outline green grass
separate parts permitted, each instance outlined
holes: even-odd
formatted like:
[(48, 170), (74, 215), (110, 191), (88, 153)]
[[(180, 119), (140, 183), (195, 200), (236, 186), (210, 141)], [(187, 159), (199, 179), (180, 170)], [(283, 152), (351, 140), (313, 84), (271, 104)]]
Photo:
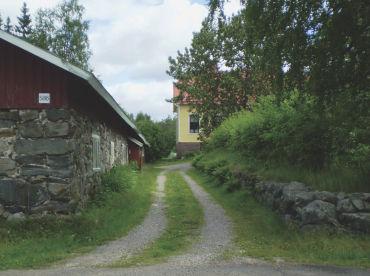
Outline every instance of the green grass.
[(114, 265), (117, 267), (125, 267), (137, 265), (146, 265), (161, 262), (168, 258), (170, 256), (178, 254), (186, 249), (196, 241), (200, 234), (200, 228), (203, 222), (203, 210), (180, 174), (175, 172), (167, 174), (166, 189), (166, 215), (168, 220), (168, 224), (164, 234), (149, 247), (137, 255), (131, 258), (122, 260)]
[(189, 171), (189, 175), (207, 190), (225, 209), (234, 222), (235, 242), (241, 250), (239, 255), (260, 258), (272, 261), (274, 257), (282, 258), (287, 261), (312, 264), (326, 264), (344, 266), (363, 267), (370, 268), (370, 235), (332, 234), (322, 232), (308, 233), (303, 233), (292, 226), (286, 225), (279, 216), (266, 207), (257, 202), (248, 191), (244, 190), (231, 193), (227, 192), (223, 186), (215, 186), (211, 178), (194, 169)]
[(109, 241), (123, 236), (136, 225), (140, 223), (144, 218), (151, 204), (152, 193), (155, 187), (155, 182), (158, 170), (151, 167), (144, 167), (143, 171), (137, 174), (135, 183), (128, 191), (120, 193), (114, 193), (106, 199), (104, 205), (100, 206), (92, 206), (86, 210), (80, 215), (62, 219), (53, 217), (13, 224), (6, 223), (2, 222), (0, 226), (0, 269), (32, 268), (41, 267), (60, 260), (90, 251), (97, 246)]

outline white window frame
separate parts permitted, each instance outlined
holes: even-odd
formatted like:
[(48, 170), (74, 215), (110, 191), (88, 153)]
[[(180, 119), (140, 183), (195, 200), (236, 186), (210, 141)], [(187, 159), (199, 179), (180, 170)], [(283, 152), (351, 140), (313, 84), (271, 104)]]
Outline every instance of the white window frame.
[(100, 143), (101, 139), (99, 135), (95, 134), (92, 134), (92, 159), (93, 171), (100, 171), (101, 169), (101, 160)]
[(110, 146), (110, 160), (111, 166), (113, 166), (115, 162), (115, 145), (114, 141), (111, 141)]
[(124, 157), (123, 163), (126, 164), (128, 163), (129, 153), (128, 149), (128, 145), (126, 143), (122, 143), (123, 159)]
[[(200, 118), (198, 114), (196, 113), (190, 113), (188, 117), (188, 133), (191, 134), (195, 135), (199, 135), (200, 131)], [(190, 117), (193, 115), (197, 115), (198, 117), (198, 132), (190, 132), (190, 125), (191, 121)]]

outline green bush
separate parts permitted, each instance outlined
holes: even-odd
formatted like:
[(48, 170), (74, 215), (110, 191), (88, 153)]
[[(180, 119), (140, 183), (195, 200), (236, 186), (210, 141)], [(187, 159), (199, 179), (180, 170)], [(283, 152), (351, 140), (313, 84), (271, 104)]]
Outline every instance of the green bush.
[(115, 192), (117, 193), (121, 192), (126, 191), (131, 188), (134, 183), (135, 183), (136, 179), (137, 166), (134, 163), (129, 165), (122, 165), (116, 166), (109, 171), (103, 174), (101, 184), (101, 189), (100, 193), (103, 194)]
[[(314, 169), (320, 169), (334, 165), (349, 166), (356, 167), (364, 171), (370, 171), (370, 147), (369, 140), (358, 139), (370, 134), (369, 128), (365, 132), (365, 127), (359, 130), (354, 121), (344, 126), (344, 119), (338, 122), (338, 112), (331, 114), (319, 112), (319, 104), (312, 96), (303, 96), (294, 90), (287, 99), (278, 104), (274, 96), (262, 97), (254, 106), (253, 112), (243, 111), (232, 116), (221, 124), (211, 135), (206, 147), (208, 151), (221, 148), (240, 153), (246, 158), (269, 163), (282, 163)], [(342, 112), (342, 108), (337, 109)]]

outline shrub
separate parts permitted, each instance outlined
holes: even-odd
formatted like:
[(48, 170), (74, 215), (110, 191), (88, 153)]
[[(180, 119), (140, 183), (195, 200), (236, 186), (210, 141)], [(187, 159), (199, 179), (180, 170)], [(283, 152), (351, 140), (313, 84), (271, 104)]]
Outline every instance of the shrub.
[(101, 193), (121, 192), (126, 191), (131, 188), (134, 183), (135, 184), (137, 167), (134, 163), (129, 165), (120, 165), (113, 168), (110, 171), (103, 174), (102, 177)]

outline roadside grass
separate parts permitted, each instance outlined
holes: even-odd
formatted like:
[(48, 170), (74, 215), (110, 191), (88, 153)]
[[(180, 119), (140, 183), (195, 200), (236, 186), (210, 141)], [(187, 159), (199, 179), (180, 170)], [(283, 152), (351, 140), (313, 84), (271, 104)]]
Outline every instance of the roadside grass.
[(204, 153), (202, 160), (205, 166), (217, 162), (223, 162), (231, 168), (238, 168), (257, 175), (265, 180), (270, 180), (286, 182), (297, 181), (302, 182), (310, 186), (316, 190), (322, 190), (334, 192), (345, 192), (349, 193), (356, 192), (370, 192), (370, 182), (369, 173), (356, 171), (353, 169), (345, 167), (333, 167), (320, 170), (314, 170), (281, 163), (263, 163), (253, 159), (248, 159), (244, 157), (239, 153), (222, 150), (214, 150), (209, 152)]
[(219, 185), (215, 185), (213, 179), (195, 169), (191, 169), (188, 174), (201, 185), (214, 197), (216, 201), (222, 205), (234, 223), (235, 243), (239, 247), (240, 251), (233, 253), (237, 256), (246, 256), (259, 258), (272, 261), (277, 257), (289, 262), (295, 262), (309, 264), (319, 264), (345, 266), (370, 268), (370, 235), (335, 234), (331, 234), (324, 232), (301, 232), (293, 226), (286, 225), (278, 215), (256, 201), (248, 191), (242, 190), (231, 193), (226, 191), (225, 187)]
[(168, 222), (166, 230), (158, 240), (154, 241), (152, 245), (137, 255), (127, 259), (122, 260), (113, 265), (115, 267), (128, 267), (138, 265), (147, 265), (161, 262), (173, 255), (179, 254), (191, 246), (199, 238), (201, 225), (203, 224), (203, 211), (199, 203), (194, 196), (192, 192), (182, 177), (178, 172), (172, 172), (167, 174), (167, 179), (165, 188), (166, 196), (166, 214)]
[(152, 194), (155, 188), (156, 178), (159, 171), (151, 166), (143, 167), (143, 172), (137, 172), (131, 188), (126, 191), (118, 193), (111, 193), (102, 204), (94, 204), (85, 210), (79, 215), (63, 218), (57, 218), (53, 216), (11, 224), (3, 222), (0, 225), (0, 270), (26, 268), (33, 268), (42, 267), (57, 261), (80, 254), (85, 253), (106, 242), (123, 236), (128, 233), (131, 229), (142, 221), (150, 207), (152, 200)]

